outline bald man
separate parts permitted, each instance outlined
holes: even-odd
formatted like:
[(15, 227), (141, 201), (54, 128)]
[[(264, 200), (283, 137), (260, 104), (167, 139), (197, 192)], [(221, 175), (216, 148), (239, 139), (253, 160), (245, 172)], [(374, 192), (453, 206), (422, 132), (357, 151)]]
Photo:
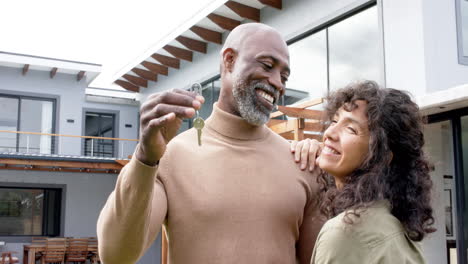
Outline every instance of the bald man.
[(183, 118), (191, 118), (204, 102), (203, 97), (184, 90), (177, 90), (151, 95), (141, 108), (140, 131), (140, 142), (131, 161), (123, 169), (118, 178), (114, 192), (110, 196), (99, 217), (98, 224), (99, 252), (104, 264), (126, 264), (135, 263), (154, 241), (162, 225), (166, 227), (169, 246), (169, 264), (246, 263), (265, 264), (278, 263), (282, 264), (309, 263), (317, 234), (322, 224), (317, 202), (316, 174), (300, 170), (293, 160), (288, 142), (264, 126), (273, 108), (284, 91), (289, 72), (289, 57), (287, 45), (277, 31), (265, 25), (252, 23), (239, 26), (229, 35), (221, 52), (221, 88), (219, 100), (213, 107), (213, 112), (206, 122), (202, 135), (202, 145), (198, 147), (197, 132), (193, 128), (175, 137)]

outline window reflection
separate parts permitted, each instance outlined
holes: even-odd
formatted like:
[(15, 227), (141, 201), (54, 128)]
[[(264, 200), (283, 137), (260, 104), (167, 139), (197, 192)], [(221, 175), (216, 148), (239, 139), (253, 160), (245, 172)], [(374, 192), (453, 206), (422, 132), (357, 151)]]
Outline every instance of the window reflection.
[(328, 84), (327, 83), (327, 59), (326, 34), (325, 30), (323, 30), (293, 44), (289, 45), (290, 59), (291, 75), (287, 83), (286, 95), (284, 104), (286, 105), (291, 104), (304, 98), (311, 99), (320, 98), (326, 96)]
[(329, 48), (330, 90), (343, 87), (351, 82), (366, 79), (374, 80), (380, 83), (382, 79), (380, 66), (381, 62), (381, 57), (379, 48), (378, 21), (377, 7), (372, 7), (338, 23), (328, 28)]
[[(0, 130), (17, 131), (18, 121), (18, 113), (19, 99), (15, 98), (0, 97), (0, 109), (3, 109), (0, 112)], [(16, 151), (17, 135), (13, 133), (1, 133), (0, 138), (0, 151), (12, 152)]]

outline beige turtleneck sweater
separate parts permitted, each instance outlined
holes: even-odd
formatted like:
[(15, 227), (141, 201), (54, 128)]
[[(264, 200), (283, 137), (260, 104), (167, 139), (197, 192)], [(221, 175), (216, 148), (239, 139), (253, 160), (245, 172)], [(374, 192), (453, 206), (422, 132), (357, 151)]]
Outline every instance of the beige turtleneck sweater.
[(169, 245), (169, 264), (243, 263), (268, 264), (275, 263), (282, 264), (309, 263), (316, 237), (322, 225), (318, 212), (316, 175), (299, 169), (290, 152), (288, 142), (264, 126), (251, 126), (242, 119), (221, 110), (215, 105), (213, 113), (207, 121), (202, 136), (202, 146), (198, 146), (196, 130), (192, 129), (180, 134), (170, 142), (158, 167), (148, 167), (134, 158), (124, 168), (119, 175), (114, 192), (110, 196), (101, 213), (98, 222), (99, 251), (104, 264), (126, 264), (135, 263), (156, 238), (162, 224), (166, 225)]

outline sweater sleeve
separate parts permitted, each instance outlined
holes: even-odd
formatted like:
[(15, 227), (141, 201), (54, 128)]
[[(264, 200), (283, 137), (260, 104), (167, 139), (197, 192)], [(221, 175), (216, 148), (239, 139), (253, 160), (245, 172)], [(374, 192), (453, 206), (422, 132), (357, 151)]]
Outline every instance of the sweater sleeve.
[[(309, 198), (304, 211), (303, 220), (299, 230), (299, 237), (298, 241), (296, 245), (296, 254), (299, 264), (309, 264), (314, 246), (318, 235), (320, 230), (325, 222), (325, 218), (320, 212), (318, 200), (318, 186), (315, 184), (311, 184), (311, 188), (309, 194)], [(315, 182), (315, 177), (317, 177), (316, 173), (313, 178)]]
[(118, 177), (115, 189), (110, 195), (105, 205), (100, 214), (97, 225), (97, 232), (99, 243), (99, 252), (101, 260), (106, 264), (133, 264), (142, 256), (155, 239), (167, 214), (167, 199), (164, 187), (160, 180), (156, 177), (157, 167), (151, 167), (144, 164), (139, 161), (133, 156), (132, 160), (124, 167)]

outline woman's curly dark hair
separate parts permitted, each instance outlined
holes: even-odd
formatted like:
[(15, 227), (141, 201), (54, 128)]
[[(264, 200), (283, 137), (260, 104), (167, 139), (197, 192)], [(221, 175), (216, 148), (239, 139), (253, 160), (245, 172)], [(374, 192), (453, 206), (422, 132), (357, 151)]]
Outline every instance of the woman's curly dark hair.
[(424, 140), (423, 131), (423, 120), (418, 107), (404, 91), (388, 88), (380, 88), (378, 84), (372, 81), (364, 81), (353, 83), (330, 94), (327, 101), (325, 121), (330, 121), (341, 106), (348, 112), (358, 106), (354, 103), (357, 99), (367, 101), (367, 108), (368, 128), (370, 133), (369, 152), (360, 167), (347, 176), (341, 189), (336, 188), (333, 177), (326, 172), (322, 172), (319, 178), (322, 187), (321, 198), (321, 211), (329, 217), (333, 217), (346, 210), (345, 221), (352, 225), (352, 221), (348, 213), (359, 217), (373, 202), (384, 199), (389, 200), (391, 207), (391, 213), (401, 222), (410, 238), (415, 241), (421, 241), (427, 233), (435, 231), (432, 227), (434, 221), (432, 208), (430, 203), (431, 197), (432, 182), (429, 175), (430, 167), (423, 151)]

